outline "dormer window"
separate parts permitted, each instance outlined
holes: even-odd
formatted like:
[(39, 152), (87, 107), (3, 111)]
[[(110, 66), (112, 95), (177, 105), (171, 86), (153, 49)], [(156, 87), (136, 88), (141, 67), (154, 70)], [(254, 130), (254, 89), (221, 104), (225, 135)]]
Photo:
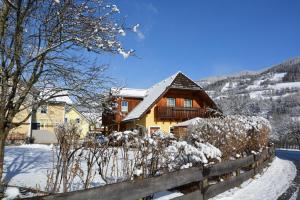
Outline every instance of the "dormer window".
[(175, 107), (176, 106), (176, 102), (175, 98), (167, 98), (167, 106), (170, 107)]
[(192, 106), (192, 100), (190, 99), (184, 99), (184, 107), (189, 108), (193, 107)]
[(126, 101), (122, 101), (121, 104), (121, 112), (128, 112), (128, 102)]

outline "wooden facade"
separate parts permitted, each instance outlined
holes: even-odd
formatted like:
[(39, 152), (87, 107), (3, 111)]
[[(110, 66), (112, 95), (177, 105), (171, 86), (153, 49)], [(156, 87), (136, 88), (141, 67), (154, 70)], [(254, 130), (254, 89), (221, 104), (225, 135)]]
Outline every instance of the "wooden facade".
[[(116, 106), (115, 110), (112, 112), (108, 112), (103, 114), (102, 117), (102, 125), (105, 126), (109, 127), (109, 129), (118, 130), (122, 129), (121, 125), (121, 121), (126, 117), (128, 113), (132, 111), (143, 99), (142, 98), (134, 97), (114, 97), (112, 100)], [(122, 101), (128, 102), (128, 111), (126, 112), (122, 112)]]

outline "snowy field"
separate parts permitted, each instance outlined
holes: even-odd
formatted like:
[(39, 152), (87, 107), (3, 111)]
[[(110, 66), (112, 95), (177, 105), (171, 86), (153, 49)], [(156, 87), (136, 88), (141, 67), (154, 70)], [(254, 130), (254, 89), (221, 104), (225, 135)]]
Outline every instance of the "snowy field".
[[(46, 145), (22, 145), (24, 146), (12, 147), (6, 147), (5, 162), (5, 173), (4, 177), (8, 181), (10, 185), (22, 186), (36, 188), (43, 190), (46, 185), (46, 179), (47, 170), (51, 169), (53, 156), (51, 151), (51, 147)], [(247, 181), (242, 184), (241, 187), (232, 189), (213, 198), (215, 200), (244, 199), (242, 200), (258, 199), (256, 198), (268, 200), (275, 199), (287, 189), (296, 175), (296, 167), (292, 162), (276, 158), (271, 165), (262, 175), (258, 175), (253, 179)], [(182, 195), (179, 193), (174, 193), (164, 192), (156, 195), (157, 199), (170, 199)]]

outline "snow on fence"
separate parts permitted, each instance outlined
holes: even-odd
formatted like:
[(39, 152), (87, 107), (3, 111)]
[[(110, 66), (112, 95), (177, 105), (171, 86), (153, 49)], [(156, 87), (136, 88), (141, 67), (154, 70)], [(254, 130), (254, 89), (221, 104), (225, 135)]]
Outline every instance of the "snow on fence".
[[(275, 150), (274, 146), (267, 147), (260, 153), (235, 160), (226, 161), (206, 167), (194, 167), (173, 172), (154, 177), (144, 179), (136, 178), (135, 180), (117, 183), (83, 190), (64, 193), (53, 194), (31, 198), (32, 199), (43, 199), (47, 200), (58, 199), (69, 200), (82, 199), (91, 200), (96, 199), (107, 200), (122, 199), (126, 200), (139, 199), (145, 197), (150, 197), (155, 193), (175, 189), (184, 193), (184, 195), (173, 199), (192, 199), (205, 200), (215, 196), (227, 190), (240, 185), (245, 181), (259, 173), (272, 161), (275, 156)], [(223, 180), (221, 181), (214, 181), (216, 180)]]

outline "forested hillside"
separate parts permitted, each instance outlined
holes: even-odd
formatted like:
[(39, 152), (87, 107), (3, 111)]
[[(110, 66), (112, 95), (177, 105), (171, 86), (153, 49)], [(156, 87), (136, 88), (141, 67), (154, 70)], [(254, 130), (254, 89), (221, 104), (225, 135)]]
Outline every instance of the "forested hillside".
[(269, 68), (261, 72), (253, 73), (254, 72), (244, 73), (238, 75), (220, 78), (216, 77), (200, 80), (199, 83), (216, 102), (225, 114), (237, 114), (262, 116), (270, 120), (273, 127), (272, 138), (280, 138), (292, 133), (291, 129), (298, 131), (299, 137), (300, 138), (299, 128), (300, 114), (300, 58), (294, 58)]

